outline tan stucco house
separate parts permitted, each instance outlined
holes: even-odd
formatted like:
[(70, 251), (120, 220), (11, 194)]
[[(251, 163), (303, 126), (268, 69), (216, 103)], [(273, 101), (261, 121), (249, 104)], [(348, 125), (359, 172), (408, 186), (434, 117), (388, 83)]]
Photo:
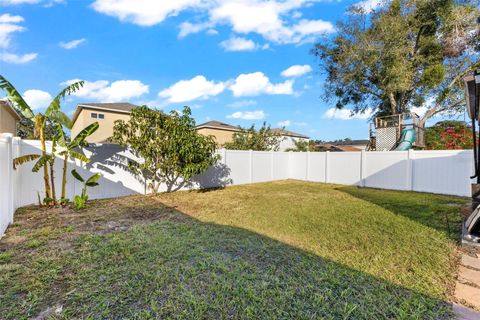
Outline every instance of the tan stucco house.
[(10, 101), (6, 99), (0, 99), (0, 133), (10, 133), (16, 136), (17, 130), (17, 123), (21, 118), (14, 108)]
[(71, 131), (71, 136), (74, 137), (82, 130), (89, 125), (95, 122), (99, 122), (99, 129), (86, 139), (88, 143), (105, 143), (113, 134), (114, 121), (121, 120), (129, 121), (130, 117), (130, 111), (137, 107), (137, 106), (130, 103), (84, 103), (79, 105), (78, 104), (72, 119), (73, 125)]
[(227, 142), (231, 142), (234, 132), (240, 132), (241, 130), (240, 128), (235, 126), (224, 123), (217, 121), (210, 121), (205, 123), (204, 123), (197, 126), (196, 129), (198, 133), (207, 136), (213, 136), (218, 146), (222, 146)]

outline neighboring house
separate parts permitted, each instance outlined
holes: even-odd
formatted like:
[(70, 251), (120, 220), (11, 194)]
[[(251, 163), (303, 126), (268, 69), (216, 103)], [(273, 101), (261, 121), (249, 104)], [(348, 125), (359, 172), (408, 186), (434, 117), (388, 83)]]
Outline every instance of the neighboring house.
[[(351, 147), (362, 150), (366, 150), (368, 143), (369, 145), (369, 140), (346, 140), (348, 141), (334, 142), (327, 142), (327, 144), (332, 144), (339, 147)], [(354, 151), (356, 150), (352, 150), (350, 151)]]
[(195, 127), (198, 133), (206, 136), (213, 136), (218, 146), (223, 146), (227, 142), (231, 142), (235, 132), (240, 132), (241, 130), (240, 128), (235, 126), (224, 123), (217, 121), (210, 121), (199, 125)]
[(130, 111), (138, 106), (128, 103), (84, 103), (79, 105), (78, 104), (72, 119), (73, 125), (71, 131), (71, 136), (74, 137), (82, 130), (89, 125), (95, 122), (99, 123), (99, 129), (86, 139), (89, 143), (105, 143), (113, 134), (114, 121), (119, 120), (130, 121)]
[(309, 141), (309, 137), (305, 135), (301, 134), (291, 131), (283, 129), (278, 128), (274, 128), (271, 132), (279, 133), (281, 137), (281, 140), (279, 146), (279, 150), (277, 151), (285, 151), (288, 149), (295, 149), (296, 147), (295, 142), (307, 142)]
[(0, 133), (10, 133), (16, 136), (17, 132), (17, 123), (21, 118), (9, 100), (5, 99), (0, 99)]

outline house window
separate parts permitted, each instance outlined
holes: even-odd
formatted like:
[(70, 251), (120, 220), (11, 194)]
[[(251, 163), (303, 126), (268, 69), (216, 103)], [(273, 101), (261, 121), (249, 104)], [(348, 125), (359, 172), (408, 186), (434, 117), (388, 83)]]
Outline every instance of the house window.
[(91, 118), (98, 118), (98, 117), (97, 113), (91, 113)]
[(104, 119), (104, 117), (105, 119), (104, 114), (100, 114), (99, 112), (98, 117), (98, 119)]

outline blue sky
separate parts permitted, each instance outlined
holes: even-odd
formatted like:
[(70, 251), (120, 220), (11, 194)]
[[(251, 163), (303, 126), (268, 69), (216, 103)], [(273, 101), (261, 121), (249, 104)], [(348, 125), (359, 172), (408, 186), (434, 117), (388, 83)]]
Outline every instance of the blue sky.
[[(166, 111), (189, 105), (198, 124), (212, 119), (246, 127), (253, 123), (259, 125), (264, 121), (275, 127), (282, 126), (317, 139), (327, 140), (349, 137), (359, 139), (368, 137), (368, 121), (365, 115), (350, 118), (348, 110), (334, 112), (321, 98), (324, 78), (318, 67), (318, 61), (309, 52), (314, 42), (335, 34), (335, 21), (346, 18), (345, 9), (355, 1), (273, 0), (213, 0), (95, 0), (0, 0), (0, 74), (8, 78), (34, 107), (40, 109), (67, 83), (80, 79), (87, 81), (83, 89), (65, 101), (64, 110), (71, 115), (77, 103), (126, 101), (161, 108)], [(368, 0), (361, 3), (364, 7), (374, 6), (379, 0)]]

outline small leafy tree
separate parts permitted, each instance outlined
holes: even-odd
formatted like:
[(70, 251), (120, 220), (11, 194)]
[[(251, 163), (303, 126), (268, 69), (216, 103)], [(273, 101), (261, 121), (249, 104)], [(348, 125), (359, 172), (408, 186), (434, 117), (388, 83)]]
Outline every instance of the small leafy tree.
[(444, 150), (467, 149), (473, 148), (473, 135), (471, 127), (467, 126), (463, 121), (444, 121), (438, 123), (435, 125), (426, 129), (425, 135), (426, 145), (427, 149), (434, 150)]
[(71, 173), (77, 180), (83, 183), (83, 187), (80, 195), (76, 195), (74, 198), (74, 205), (77, 210), (79, 210), (85, 208), (88, 200), (87, 189), (87, 187), (94, 187), (99, 185), (98, 181), (101, 177), (102, 175), (100, 173), (96, 173), (90, 177), (86, 180), (85, 180), (75, 169), (71, 171)]
[(144, 177), (151, 192), (157, 193), (162, 182), (167, 185), (167, 192), (175, 191), (190, 183), (193, 176), (202, 173), (217, 162), (218, 157), (215, 153), (215, 142), (213, 138), (200, 135), (195, 131), (195, 122), (191, 115), (190, 108), (184, 107), (182, 114), (174, 111), (169, 114), (143, 106), (131, 110), (130, 121), (116, 120), (114, 127), (113, 140), (124, 146), (129, 147), (136, 156), (142, 159), (142, 161), (129, 161), (129, 167), (131, 171)]
[(224, 149), (238, 150), (273, 151), (277, 151), (279, 147), (282, 137), (280, 130), (273, 130), (264, 122), (262, 126), (259, 130), (256, 130), (254, 125), (247, 129), (243, 129), (239, 132), (235, 132), (232, 138), (232, 141), (224, 144)]
[(315, 146), (313, 141), (304, 141), (300, 140), (298, 141), (294, 141), (295, 146), (296, 147), (287, 149), (286, 151), (297, 152), (303, 152), (312, 151), (316, 151)]

